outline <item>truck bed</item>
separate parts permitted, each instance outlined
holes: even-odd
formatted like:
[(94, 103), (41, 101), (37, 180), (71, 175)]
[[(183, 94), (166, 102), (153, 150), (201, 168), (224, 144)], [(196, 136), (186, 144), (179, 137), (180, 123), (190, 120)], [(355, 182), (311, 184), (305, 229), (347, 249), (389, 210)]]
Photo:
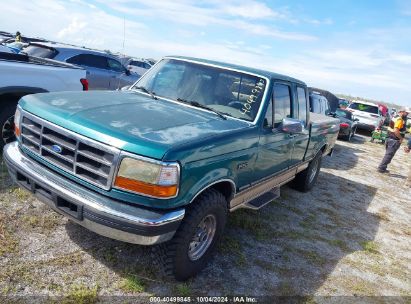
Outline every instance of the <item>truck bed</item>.
[(9, 61), (11, 61), (23, 63), (35, 64), (53, 66), (63, 68), (78, 69), (82, 69), (82, 68), (74, 65), (50, 59), (47, 59), (38, 57), (30, 56), (23, 54), (16, 54), (10, 53), (0, 52), (0, 60)]

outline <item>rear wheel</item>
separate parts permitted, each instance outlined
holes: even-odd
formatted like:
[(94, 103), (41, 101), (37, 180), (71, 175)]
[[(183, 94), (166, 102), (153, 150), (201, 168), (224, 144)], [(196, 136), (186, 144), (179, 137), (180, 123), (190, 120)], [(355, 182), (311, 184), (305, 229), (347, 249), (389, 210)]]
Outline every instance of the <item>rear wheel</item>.
[(4, 145), (11, 142), (15, 140), (14, 125), (14, 116), (16, 109), (17, 102), (7, 102), (4, 106), (0, 113), (0, 129), (1, 133), (0, 146), (0, 150), (2, 150)]
[(296, 189), (303, 192), (306, 192), (312, 189), (318, 177), (319, 172), (320, 172), (322, 156), (322, 151), (319, 151), (309, 164), (309, 166), (304, 170), (298, 173), (293, 181), (292, 186)]
[(165, 275), (169, 277), (174, 277), (176, 280), (183, 281), (195, 275), (205, 267), (211, 258), (216, 245), (223, 233), (227, 216), (227, 203), (225, 197), (219, 192), (213, 189), (209, 189), (200, 195), (192, 205), (187, 208), (186, 215), (182, 222), (173, 239), (166, 243), (157, 246), (153, 248), (157, 261)]

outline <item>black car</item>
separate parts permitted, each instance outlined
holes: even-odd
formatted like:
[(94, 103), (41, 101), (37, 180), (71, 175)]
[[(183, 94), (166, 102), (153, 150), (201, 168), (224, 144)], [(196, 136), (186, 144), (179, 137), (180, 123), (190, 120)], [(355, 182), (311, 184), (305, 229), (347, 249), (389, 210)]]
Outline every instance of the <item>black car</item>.
[(341, 138), (345, 139), (349, 142), (355, 134), (357, 129), (357, 125), (358, 119), (353, 116), (351, 112), (346, 110), (340, 109), (336, 109), (336, 111), (331, 115), (333, 116), (340, 119), (340, 129), (338, 137)]

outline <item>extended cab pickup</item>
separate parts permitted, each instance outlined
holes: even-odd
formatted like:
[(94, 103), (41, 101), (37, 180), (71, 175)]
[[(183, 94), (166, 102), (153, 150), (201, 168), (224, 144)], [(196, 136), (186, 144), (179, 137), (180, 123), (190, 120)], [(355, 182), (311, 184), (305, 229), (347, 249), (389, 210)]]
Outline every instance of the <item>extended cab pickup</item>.
[(88, 83), (86, 77), (86, 71), (82, 68), (48, 59), (44, 59), (25, 55), (4, 53), (0, 51), (0, 134), (0, 152), (4, 144), (14, 140), (13, 123), (13, 118), (18, 100), (24, 95), (43, 92), (68, 91), (79, 91), (88, 89)]
[(90, 230), (102, 235), (127, 242), (146, 245), (161, 244), (155, 247), (166, 274), (183, 281), (194, 275), (204, 267), (223, 232), (228, 212), (241, 208), (259, 209), (279, 196), (280, 186), (293, 180), (293, 185), (304, 192), (312, 188), (319, 174), (322, 157), (331, 153), (338, 135), (339, 123), (336, 119), (308, 113), (308, 89), (303, 82), (289, 77), (265, 71), (186, 57), (166, 57), (155, 65), (129, 90), (116, 92), (60, 93), (37, 94), (23, 97), (19, 102), (15, 122), (18, 141), (7, 145), (4, 150), (4, 159), (11, 175), (19, 185), (31, 191), (51, 208)]

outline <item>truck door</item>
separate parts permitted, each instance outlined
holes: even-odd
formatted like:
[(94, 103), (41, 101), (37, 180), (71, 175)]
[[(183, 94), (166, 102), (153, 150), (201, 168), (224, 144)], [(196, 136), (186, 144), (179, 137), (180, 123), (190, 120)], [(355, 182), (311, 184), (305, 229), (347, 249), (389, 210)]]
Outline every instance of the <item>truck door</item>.
[(294, 111), (293, 116), (301, 121), (304, 127), (303, 133), (299, 134), (294, 134), (290, 135), (293, 140), (293, 148), (290, 161), (290, 166), (295, 165), (303, 160), (307, 147), (309, 139), (308, 120), (307, 118), (308, 114), (307, 107), (308, 109), (307, 96), (307, 91), (304, 87), (297, 85), (296, 88), (296, 97), (294, 103)]
[(269, 106), (267, 109), (263, 129), (259, 141), (259, 147), (257, 159), (255, 165), (255, 172), (258, 178), (259, 179), (273, 175), (285, 170), (289, 167), (291, 154), (293, 146), (293, 141), (288, 133), (283, 132), (281, 129), (281, 123), (284, 117), (292, 117), (292, 111), (291, 84), (284, 82), (276, 82), (273, 87), (273, 92)]

